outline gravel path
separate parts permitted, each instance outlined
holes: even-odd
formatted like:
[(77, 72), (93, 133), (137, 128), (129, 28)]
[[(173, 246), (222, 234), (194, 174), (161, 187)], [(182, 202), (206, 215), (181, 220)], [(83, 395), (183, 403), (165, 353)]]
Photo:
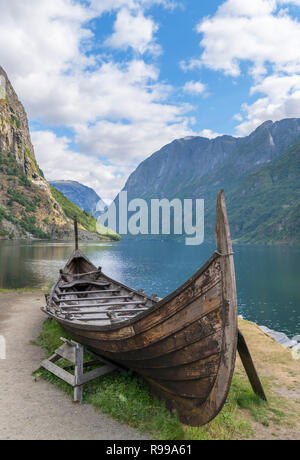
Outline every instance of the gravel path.
[(6, 360), (0, 360), (0, 439), (31, 440), (127, 440), (147, 439), (135, 430), (123, 425), (96, 411), (89, 405), (80, 406), (72, 403), (70, 398), (54, 386), (42, 380), (35, 383), (31, 373), (39, 367), (43, 354), (39, 347), (31, 345), (30, 341), (38, 336), (44, 316), (40, 310), (43, 303), (43, 295), (38, 293), (18, 294), (0, 294), (0, 335), (6, 339)]

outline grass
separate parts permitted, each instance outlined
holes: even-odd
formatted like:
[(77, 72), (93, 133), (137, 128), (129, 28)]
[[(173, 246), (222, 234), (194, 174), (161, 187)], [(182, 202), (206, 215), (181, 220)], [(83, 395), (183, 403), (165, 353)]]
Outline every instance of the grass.
[[(164, 403), (157, 400), (150, 394), (147, 383), (140, 377), (129, 371), (118, 371), (90, 382), (84, 386), (84, 403), (91, 404), (100, 411), (107, 414), (116, 420), (148, 434), (152, 439), (161, 440), (224, 440), (247, 439), (255, 437), (253, 422), (263, 427), (280, 425), (287, 424), (288, 416), (283, 402), (272, 394), (271, 386), (267, 379), (263, 381), (269, 400), (269, 404), (259, 399), (253, 392), (243, 370), (237, 366), (227, 401), (221, 413), (209, 424), (203, 427), (190, 427), (182, 425), (176, 415), (171, 415), (166, 408)], [(41, 346), (49, 358), (61, 344), (60, 337), (68, 337), (57, 323), (53, 321), (45, 321), (41, 333), (35, 344)], [(37, 375), (56, 385), (72, 397), (73, 391), (71, 387), (45, 370), (39, 370)], [(60, 366), (65, 365), (65, 361), (61, 359)]]

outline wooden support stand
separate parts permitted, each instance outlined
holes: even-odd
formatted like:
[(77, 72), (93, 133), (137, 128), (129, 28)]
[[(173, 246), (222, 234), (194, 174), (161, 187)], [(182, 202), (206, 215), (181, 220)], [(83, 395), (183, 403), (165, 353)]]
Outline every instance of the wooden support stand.
[(267, 401), (267, 397), (266, 396), (260, 379), (257, 372), (254, 364), (249, 350), (244, 337), (240, 330), (238, 332), (238, 350), (241, 360), (246, 372), (250, 382), (253, 390), (262, 400)]
[[(119, 368), (114, 364), (113, 364), (101, 357), (85, 349), (85, 347), (77, 342), (61, 338), (64, 344), (56, 350), (54, 354), (48, 359), (44, 360), (41, 364), (42, 367), (74, 387), (74, 402), (82, 403), (83, 389), (84, 384), (94, 379), (112, 372)], [(62, 368), (55, 364), (55, 363), (62, 358), (74, 364), (64, 368)], [(85, 351), (97, 358), (95, 361), (84, 363), (84, 353)], [(84, 373), (85, 368), (97, 366), (95, 365), (102, 365), (99, 367), (91, 371)], [(74, 375), (67, 371), (74, 368)]]

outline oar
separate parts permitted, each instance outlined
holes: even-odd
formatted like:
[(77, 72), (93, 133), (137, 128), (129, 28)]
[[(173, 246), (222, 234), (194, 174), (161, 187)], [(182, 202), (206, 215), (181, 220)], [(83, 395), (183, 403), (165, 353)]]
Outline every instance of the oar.
[(242, 362), (250, 382), (254, 392), (262, 399), (267, 402), (267, 400), (262, 384), (257, 372), (254, 364), (249, 350), (244, 337), (240, 330), (238, 332), (238, 351)]

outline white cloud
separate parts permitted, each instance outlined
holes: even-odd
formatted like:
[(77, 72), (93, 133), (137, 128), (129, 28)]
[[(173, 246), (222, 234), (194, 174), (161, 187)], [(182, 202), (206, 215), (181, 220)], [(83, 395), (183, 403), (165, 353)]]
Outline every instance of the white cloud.
[(90, 0), (91, 7), (95, 10), (100, 14), (107, 12), (114, 11), (124, 7), (133, 10), (142, 9), (140, 8), (146, 9), (156, 4), (160, 5), (167, 9), (173, 9), (180, 5), (180, 1), (179, 3), (178, 0), (99, 0)]
[[(105, 165), (98, 159), (94, 157), (90, 157), (74, 151), (70, 147), (70, 140), (66, 137), (57, 137), (52, 131), (34, 131), (32, 134), (32, 139), (39, 162), (40, 166), (48, 180), (75, 180), (93, 187), (99, 194), (104, 201), (110, 202), (124, 185), (127, 176), (122, 174), (115, 167)], [(126, 168), (123, 173), (127, 173)]]
[(118, 12), (114, 27), (114, 32), (112, 36), (108, 38), (104, 44), (112, 48), (119, 49), (123, 49), (132, 48), (142, 54), (148, 51), (154, 54), (159, 54), (161, 50), (160, 46), (154, 42), (154, 36), (158, 29), (158, 27), (151, 18), (146, 18), (142, 12), (132, 13), (127, 8), (123, 8)]
[(119, 122), (113, 123), (109, 121), (100, 121), (90, 128), (84, 127), (79, 131), (77, 140), (82, 151), (87, 151), (95, 155), (100, 155), (109, 158), (112, 163), (119, 166), (127, 165), (132, 169), (141, 161), (160, 148), (177, 138), (195, 134), (188, 126), (187, 122), (183, 122), (170, 124), (165, 123), (154, 116), (152, 120), (142, 120), (134, 124), (123, 124)]
[[(29, 0), (25, 2), (0, 0), (0, 62), (7, 72), (31, 119), (40, 122), (42, 126), (53, 126), (66, 127), (73, 131), (80, 150), (74, 153), (69, 147), (71, 139), (58, 138), (48, 130), (35, 132), (33, 136), (37, 158), (49, 179), (75, 179), (95, 188), (103, 198), (113, 198), (133, 168), (139, 162), (158, 148), (177, 137), (192, 134), (186, 112), (191, 108), (186, 105), (172, 105), (167, 101), (173, 89), (160, 81), (158, 68), (139, 59), (134, 59), (128, 62), (115, 62), (112, 57), (105, 60), (94, 54), (85, 52), (91, 50), (96, 38), (88, 22), (106, 11), (116, 11), (115, 34), (109, 40), (117, 46), (129, 46), (141, 52), (148, 49), (155, 51), (154, 35), (157, 27), (153, 20), (146, 16), (145, 9), (155, 3), (167, 7), (172, 7), (173, 2), (158, 0), (111, 1), (105, 0), (82, 4), (69, 0)], [(125, 39), (125, 26), (120, 19), (125, 14), (135, 33)]]
[(236, 78), (241, 76), (242, 63), (248, 69), (248, 73), (253, 79), (252, 95), (260, 94), (259, 98), (252, 104), (243, 104), (240, 114), (235, 114), (234, 119), (241, 123), (235, 128), (238, 135), (245, 135), (265, 121), (271, 119), (275, 121), (283, 118), (300, 116), (299, 76), (300, 72), (300, 22), (290, 14), (289, 9), (280, 9), (283, 5), (287, 7), (291, 5), (300, 6), (300, 0), (225, 0), (219, 7), (214, 16), (205, 18), (197, 25), (197, 32), (202, 35), (201, 44), (203, 54), (181, 63), (182, 70), (186, 71), (204, 66), (208, 68)]
[(218, 10), (218, 15), (226, 17), (238, 16), (255, 17), (260, 16), (264, 16), (273, 12), (276, 10), (276, 0), (253, 0), (249, 1), (241, 0), (228, 0), (220, 6)]
[(261, 93), (265, 95), (251, 105), (244, 104), (242, 108), (245, 119), (237, 128), (237, 134), (241, 135), (245, 135), (267, 120), (277, 121), (284, 118), (295, 118), (300, 116), (300, 75), (287, 76), (273, 75), (264, 79), (251, 90), (252, 94)]
[(191, 94), (195, 94), (197, 95), (205, 93), (206, 89), (207, 86), (201, 82), (200, 81), (194, 82), (196, 81), (190, 81), (185, 84), (183, 88), (184, 91)]
[(271, 64), (275, 71), (300, 71), (300, 55), (299, 51), (300, 35), (300, 26), (298, 21), (287, 14), (275, 14), (276, 5), (275, 1), (261, 0), (246, 2), (239, 0), (228, 0), (220, 6), (214, 17), (205, 19), (197, 26), (197, 32), (203, 34), (201, 45), (204, 49), (200, 59), (194, 60), (194, 64), (203, 65), (214, 70), (220, 70), (229, 75), (236, 77), (240, 75), (241, 71), (240, 65), (242, 61), (249, 61), (253, 64), (252, 72), (257, 76), (265, 73), (267, 64)]
[(218, 137), (222, 136), (224, 135), (213, 131), (209, 129), (203, 129), (199, 134), (199, 136), (204, 137), (210, 139), (214, 139)]
[(0, 16), (1, 60), (5, 65), (13, 79), (30, 74), (50, 72), (56, 74), (74, 67), (75, 62), (78, 69), (93, 62), (93, 59), (89, 59), (80, 51), (81, 41), (90, 39), (92, 35), (91, 31), (83, 27), (86, 21), (93, 17), (92, 12), (80, 5), (67, 0), (29, 0), (25, 2), (0, 0)]

